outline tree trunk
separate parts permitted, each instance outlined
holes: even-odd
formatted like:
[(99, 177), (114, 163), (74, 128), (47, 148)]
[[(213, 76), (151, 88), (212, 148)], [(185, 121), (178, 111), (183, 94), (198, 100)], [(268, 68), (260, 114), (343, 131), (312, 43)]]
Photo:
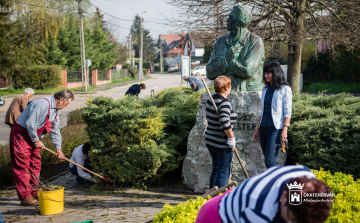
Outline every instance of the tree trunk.
[(301, 60), (303, 43), (304, 19), (304, 11), (306, 3), (306, 0), (302, 0), (299, 5), (296, 9), (293, 14), (296, 22), (292, 23), (292, 34), (289, 39), (288, 48), (288, 63), (287, 76), (287, 80), (291, 87), (294, 93), (300, 93), (300, 84), (301, 64)]

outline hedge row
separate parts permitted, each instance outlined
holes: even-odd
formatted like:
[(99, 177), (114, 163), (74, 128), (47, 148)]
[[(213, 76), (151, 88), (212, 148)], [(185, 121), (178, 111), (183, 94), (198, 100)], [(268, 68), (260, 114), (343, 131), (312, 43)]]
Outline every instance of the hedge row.
[(92, 164), (96, 171), (103, 172), (107, 178), (115, 180), (119, 183), (123, 183), (138, 184), (143, 182), (148, 183), (154, 182), (167, 172), (174, 170), (181, 165), (184, 156), (187, 150), (186, 144), (188, 135), (196, 120), (196, 114), (198, 107), (198, 100), (201, 92), (192, 94), (190, 90), (186, 90), (178, 88), (164, 90), (154, 97), (142, 99), (135, 97), (127, 97), (116, 101), (111, 98), (99, 97), (92, 100), (88, 107), (83, 108), (82, 115), (88, 127), (86, 129), (90, 139), (90, 143), (93, 148), (91, 159)]
[(293, 104), (292, 124), (289, 129), (289, 155), (291, 159), (298, 163), (303, 164), (315, 169), (319, 169), (322, 167), (333, 172), (341, 172), (354, 175), (355, 178), (360, 178), (360, 165), (358, 165), (360, 158), (359, 148), (360, 142), (360, 97), (356, 97), (346, 94), (342, 94), (327, 96), (325, 95), (313, 96), (305, 94), (294, 95)]
[[(319, 180), (323, 181), (331, 188), (333, 193), (335, 193), (335, 197), (330, 217), (327, 219), (326, 223), (353, 222), (360, 222), (360, 180), (355, 181), (351, 175), (348, 175), (338, 172), (332, 175), (330, 171), (324, 171), (321, 167), (321, 171), (313, 171)], [(202, 205), (206, 203), (206, 199), (199, 197), (195, 200), (192, 199), (175, 206), (165, 204), (161, 213), (156, 214), (156, 215), (152, 222), (155, 223), (171, 223), (194, 222), (199, 211)]]
[(61, 80), (60, 76), (61, 72), (61, 67), (56, 65), (36, 65), (34, 66), (28, 67), (27, 69), (19, 71), (17, 71), (18, 73), (17, 74), (13, 76), (13, 84), (14, 88), (18, 89), (26, 87), (30, 87), (35, 89), (54, 88), (61, 84)]

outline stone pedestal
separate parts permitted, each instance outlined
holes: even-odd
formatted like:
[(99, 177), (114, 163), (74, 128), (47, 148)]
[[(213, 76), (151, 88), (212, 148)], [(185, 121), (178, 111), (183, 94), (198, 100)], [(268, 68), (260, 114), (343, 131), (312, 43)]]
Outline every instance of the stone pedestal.
[[(253, 137), (261, 110), (261, 101), (260, 103), (261, 91), (257, 92), (233, 92), (227, 97), (231, 102), (233, 110), (238, 114), (238, 120), (233, 126), (233, 131), (237, 142), (236, 147), (244, 166), (250, 177), (258, 174), (266, 169), (264, 161), (264, 157), (261, 149), (259, 141), (254, 142)], [(212, 162), (211, 157), (205, 145), (205, 131), (207, 126), (205, 106), (206, 102), (209, 98), (208, 94), (204, 92), (201, 96), (199, 103), (199, 109), (197, 113), (197, 120), (195, 125), (191, 131), (188, 138), (187, 152), (183, 164), (182, 175), (184, 184), (198, 193), (204, 193), (209, 187), (209, 183), (212, 166)], [(246, 179), (246, 177), (234, 153), (232, 164), (231, 181), (236, 181), (240, 183)], [(279, 152), (277, 160), (278, 165), (283, 166), (286, 159), (286, 153)]]

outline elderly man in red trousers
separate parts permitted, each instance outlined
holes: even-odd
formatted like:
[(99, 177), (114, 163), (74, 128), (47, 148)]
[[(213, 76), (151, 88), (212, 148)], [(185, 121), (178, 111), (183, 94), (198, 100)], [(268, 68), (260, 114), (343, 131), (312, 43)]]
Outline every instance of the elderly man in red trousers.
[(12, 127), (10, 135), (10, 147), (11, 161), (13, 176), (17, 192), (21, 205), (37, 205), (40, 203), (34, 198), (38, 198), (37, 193), (39, 177), (40, 177), (41, 163), (40, 149), (44, 146), (39, 137), (44, 130), (48, 132), (57, 150), (58, 158), (60, 159), (64, 158), (61, 148), (62, 138), (60, 132), (60, 122), (58, 113), (60, 109), (67, 107), (74, 98), (72, 92), (68, 90), (63, 90), (56, 93), (54, 96), (50, 97), (39, 98), (31, 102), (22, 113)]

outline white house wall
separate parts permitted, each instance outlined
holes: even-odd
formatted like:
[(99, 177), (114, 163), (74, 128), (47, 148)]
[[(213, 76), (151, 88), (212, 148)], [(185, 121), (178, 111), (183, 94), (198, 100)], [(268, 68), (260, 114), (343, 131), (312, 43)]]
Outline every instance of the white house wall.
[(204, 48), (195, 48), (195, 56), (201, 56), (201, 58), (204, 54)]

